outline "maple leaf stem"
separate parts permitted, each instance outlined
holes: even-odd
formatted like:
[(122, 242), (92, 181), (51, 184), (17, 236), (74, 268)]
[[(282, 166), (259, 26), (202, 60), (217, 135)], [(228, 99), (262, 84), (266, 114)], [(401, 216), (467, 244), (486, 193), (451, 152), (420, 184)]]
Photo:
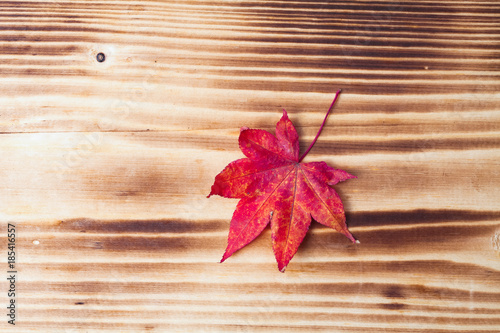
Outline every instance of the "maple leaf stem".
[(336, 93), (336, 94), (330, 107), (327, 112), (319, 130), (316, 136), (310, 145), (304, 153), (299, 159), (299, 164), (309, 152), (310, 151), (317, 140), (326, 122), (327, 118), (335, 103), (338, 98), (338, 97), (341, 92), (340, 88)]

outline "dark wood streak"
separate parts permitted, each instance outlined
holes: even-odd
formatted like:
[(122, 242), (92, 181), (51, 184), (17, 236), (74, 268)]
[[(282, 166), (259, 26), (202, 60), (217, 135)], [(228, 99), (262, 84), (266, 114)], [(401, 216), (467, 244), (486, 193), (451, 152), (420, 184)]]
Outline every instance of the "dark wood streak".
[(75, 231), (89, 233), (139, 233), (143, 234), (156, 233), (154, 234), (171, 233), (208, 232), (222, 229), (227, 226), (221, 226), (221, 221), (201, 221), (179, 220), (158, 220), (136, 221), (125, 221), (121, 220), (115, 221), (101, 221), (90, 219), (73, 219), (69, 220), (60, 221), (56, 227), (52, 227), (46, 231), (52, 230), (60, 232)]
[[(83, 218), (58, 221), (56, 226), (41, 226), (39, 231), (48, 232), (75, 232), (99, 234), (115, 233), (152, 234), (184, 234), (209, 232), (226, 230), (228, 221), (210, 221), (174, 220), (112, 220), (106, 221)], [(346, 217), (352, 227), (425, 224), (430, 225), (439, 223), (440, 227), (446, 226), (446, 223), (460, 222), (467, 226), (474, 222), (495, 221), (500, 220), (500, 211), (480, 211), (449, 209), (436, 210), (417, 209), (419, 210), (401, 211), (346, 212)], [(318, 224), (317, 228), (327, 228)]]
[[(451, 139), (441, 139), (391, 140), (380, 142), (375, 141), (357, 142), (323, 142), (319, 142), (314, 148), (316, 154), (335, 153), (336, 155), (343, 154), (351, 154), (373, 152), (381, 153), (386, 152), (394, 153), (395, 152), (418, 152), (440, 150), (450, 150), (477, 149), (500, 148), (500, 140), (496, 138), (480, 138), (462, 139), (455, 138)], [(306, 145), (301, 145), (301, 149), (305, 149)]]
[[(185, 44), (163, 44), (156, 41), (158, 37), (166, 39), (173, 38), (183, 38), (186, 42), (200, 40), (208, 40), (216, 44), (222, 41), (234, 41), (242, 44), (238, 49), (216, 45), (208, 45), (200, 46), (195, 43), (189, 46), (189, 50), (223, 53), (230, 55), (237, 53), (252, 53), (264, 55), (309, 56), (343, 56), (347, 54), (368, 57), (440, 58), (447, 59), (489, 59), (499, 53), (494, 43), (495, 39), (491, 37), (482, 40), (470, 39), (464, 48), (459, 42), (448, 41), (445, 37), (441, 39), (425, 40), (416, 39), (411, 35), (404, 35), (394, 40), (385, 40), (389, 36), (394, 37), (394, 34), (379, 34), (362, 36), (367, 39), (362, 46), (370, 46), (369, 50), (359, 49), (360, 43), (347, 32), (343, 31), (336, 31), (337, 36), (313, 37), (301, 37), (300, 33), (288, 33), (288, 37), (272, 37), (255, 30), (255, 36), (220, 37), (216, 36), (208, 38), (204, 35), (196, 36), (190, 34), (182, 35), (176, 34), (147, 32), (143, 31), (136, 34), (145, 38), (144, 45), (171, 49), (185, 50)], [(44, 38), (45, 42), (55, 41), (60, 42), (90, 41), (96, 39), (82, 36), (83, 33), (103, 34), (115, 34), (120, 35), (128, 33), (128, 31), (109, 29), (43, 25), (44, 26), (12, 26), (4, 27), (0, 26), (0, 31), (11, 32), (24, 32), (39, 31), (60, 33), (61, 32), (74, 33), (74, 37), (50, 35)], [(40, 42), (42, 38), (21, 35), (11, 41), (29, 41)], [(288, 46), (274, 46), (277, 42), (293, 44)], [(462, 52), (458, 54), (453, 48), (467, 50), (469, 54)], [(246, 46), (246, 43), (253, 43), (257, 46)], [(276, 34), (283, 33), (289, 31), (275, 31)], [(414, 48), (423, 48), (416, 52)], [(408, 46), (414, 49), (407, 50)], [(465, 40), (469, 39), (464, 35)], [(340, 44), (343, 48), (339, 49)]]
[[(414, 298), (422, 300), (431, 299), (438, 297), (443, 301), (468, 301), (471, 296), (469, 291), (450, 288), (443, 288), (429, 287), (422, 285), (398, 285), (383, 283), (368, 283), (364, 284), (352, 283), (304, 283), (296, 284), (260, 283), (226, 283), (219, 285), (212, 283), (182, 282), (169, 283), (147, 282), (108, 282), (79, 281), (68, 283), (50, 283), (34, 282), (22, 287), (25, 292), (33, 292), (58, 291), (64, 294), (69, 293), (82, 293), (94, 296), (101, 294), (106, 295), (115, 293), (126, 294), (145, 294), (155, 290), (159, 293), (166, 295), (182, 294), (183, 292), (195, 294), (202, 292), (208, 297), (219, 294), (231, 295), (246, 290), (254, 290), (254, 295), (267, 295), (274, 292), (289, 291), (304, 297), (308, 295), (333, 295), (355, 297), (359, 294), (367, 296), (387, 298), (387, 300), (396, 299), (389, 294), (393, 288), (398, 288), (403, 296), (397, 298), (400, 303), (405, 299)], [(478, 303), (495, 301), (500, 296), (499, 292), (474, 292), (474, 298)], [(275, 302), (283, 302), (278, 298)], [(495, 321), (500, 320), (496, 317)]]
[[(246, 90), (251, 89), (257, 91), (280, 91), (287, 90), (291, 92), (307, 92), (312, 91), (327, 94), (332, 92), (328, 87), (343, 85), (345, 90), (353, 94), (387, 95), (410, 94), (443, 94), (453, 89), (465, 94), (477, 93), (479, 88), (477, 82), (442, 83), (438, 82), (426, 83), (408, 81), (403, 85), (400, 83), (387, 83), (382, 87), (377, 83), (373, 82), (361, 83), (346, 83), (342, 84), (340, 80), (327, 80), (323, 82), (291, 83), (287, 80), (271, 80), (265, 84), (260, 80), (228, 80), (223, 78), (206, 80), (208, 79), (198, 78), (194, 81), (190, 78), (170, 78), (169, 83), (180, 87), (185, 86), (191, 81), (193, 88), (204, 88), (208, 86), (215, 89), (242, 90)], [(61, 71), (35, 69), (11, 70), (5, 70), (6, 76), (49, 76), (78, 76), (87, 72), (84, 70), (67, 70)], [(385, 61), (379, 62), (371, 62), (373, 69), (422, 69), (427, 62), (417, 62), (413, 64), (405, 65), (403, 60), (400, 64), (395, 59), (393, 63), (384, 65)], [(492, 84), (482, 88), (482, 93), (494, 93), (500, 89), (500, 84)], [(457, 63), (457, 66), (451, 66), (443, 65), (448, 70), (457, 69), (470, 70), (475, 70), (474, 66), (467, 68)], [(292, 61), (282, 61), (283, 65), (294, 66), (296, 65), (301, 66), (300, 62)], [(444, 67), (440, 64), (434, 64), (438, 67)], [(324, 66), (328, 66), (327, 64), (319, 65), (319, 67)], [(231, 65), (230, 60), (227, 65)], [(97, 75), (105, 77), (107, 75)]]
[(351, 226), (370, 226), (393, 225), (431, 224), (436, 223), (461, 222), (468, 224), (483, 221), (495, 221), (500, 220), (500, 211), (481, 211), (459, 210), (453, 209), (433, 210), (419, 209), (410, 211), (362, 212), (347, 212), (346, 214)]
[[(314, 1), (113, 1), (0, 1), (0, 143), (2, 154), (0, 161), (0, 235), (6, 235), (8, 222), (17, 225), (18, 315), (15, 331), (80, 332), (257, 332), (492, 333), (500, 328), (500, 210), (496, 201), (499, 193), (500, 70), (500, 4), (495, 1)], [(334, 186), (345, 203), (348, 226), (361, 244), (353, 244), (341, 234), (314, 222), (284, 275), (277, 271), (268, 227), (256, 240), (220, 265), (235, 201), (206, 196), (215, 175), (231, 160), (243, 157), (236, 142), (241, 125), (273, 131), (284, 107), (299, 130), (302, 151), (313, 137), (335, 92), (340, 87), (344, 91), (309, 159), (324, 160), (359, 177)], [(107, 55), (104, 63), (95, 61), (99, 51)], [(1, 279), (0, 290), (8, 290), (7, 280)], [(12, 329), (2, 320), (0, 331)], [(89, 137), (100, 141), (89, 145)]]

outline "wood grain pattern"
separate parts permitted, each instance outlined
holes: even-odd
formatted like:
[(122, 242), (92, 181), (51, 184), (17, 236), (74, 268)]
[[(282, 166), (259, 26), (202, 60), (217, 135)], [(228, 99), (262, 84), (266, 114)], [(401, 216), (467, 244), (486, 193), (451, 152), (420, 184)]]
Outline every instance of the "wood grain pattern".
[[(43, 1), (0, 1), (0, 244), (6, 253), (8, 222), (17, 226), (17, 319), (14, 331), (3, 315), (0, 330), (22, 332), (312, 332), (500, 332), (500, 4), (495, 1), (353, 1), (346, 3), (307, 0), (285, 1)], [(341, 87), (343, 92), (308, 160), (322, 160), (359, 177), (336, 186), (346, 206), (348, 226), (361, 243), (354, 246), (338, 234), (315, 223), (284, 275), (278, 272), (271, 249), (270, 230), (222, 264), (217, 264), (224, 250), (229, 222), (237, 201), (206, 197), (214, 177), (229, 162), (242, 156), (236, 142), (241, 125), (273, 131), (284, 107), (300, 133), (302, 151), (313, 138), (335, 93)], [(0, 279), (1, 308), (7, 307), (7, 280)], [(97, 62), (97, 53), (105, 53), (105, 61)]]

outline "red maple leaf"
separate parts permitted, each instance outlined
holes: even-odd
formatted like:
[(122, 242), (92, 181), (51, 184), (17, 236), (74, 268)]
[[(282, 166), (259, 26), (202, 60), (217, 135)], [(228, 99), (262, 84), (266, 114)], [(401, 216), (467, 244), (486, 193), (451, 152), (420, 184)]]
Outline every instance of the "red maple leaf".
[(239, 146), (246, 157), (232, 162), (217, 176), (208, 196), (219, 195), (228, 198), (240, 198), (230, 224), (227, 247), (221, 261), (222, 263), (235, 252), (248, 244), (258, 236), (270, 222), (271, 226), (273, 249), (279, 270), (283, 272), (294, 255), (307, 232), (311, 222), (311, 217), (318, 222), (334, 229), (348, 237), (351, 241), (357, 242), (346, 227), (343, 205), (339, 196), (334, 189), (329, 186), (348, 179), (356, 177), (342, 170), (330, 167), (324, 162), (316, 162), (300, 163), (315, 143), (324, 125), (328, 115), (339, 95), (339, 89), (315, 138), (305, 153), (299, 159), (299, 146), (298, 135), (285, 110), (281, 119), (276, 126), (276, 137), (265, 130), (242, 128), (239, 137)]

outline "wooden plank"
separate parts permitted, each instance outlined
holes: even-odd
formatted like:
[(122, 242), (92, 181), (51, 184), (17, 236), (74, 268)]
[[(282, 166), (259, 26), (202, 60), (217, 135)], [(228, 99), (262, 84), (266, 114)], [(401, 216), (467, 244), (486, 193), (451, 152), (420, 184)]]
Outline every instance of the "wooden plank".
[[(6, 315), (12, 298), (17, 302), (15, 328), (4, 315), (0, 330), (22, 332), (148, 332), (500, 332), (500, 90), (500, 5), (494, 1), (353, 1), (346, 3), (311, 1), (1, 1), (0, 6), (0, 236), (8, 279), (8, 224), (16, 228), (15, 297), (8, 296), (10, 281), (0, 279), (0, 301)], [(359, 177), (335, 186), (344, 201), (349, 228), (362, 243), (353, 245), (342, 236), (315, 223), (284, 274), (278, 272), (271, 248), (270, 229), (222, 264), (217, 264), (224, 250), (229, 223), (237, 201), (215, 197), (206, 198), (215, 175), (229, 162), (242, 157), (237, 141), (240, 126), (273, 130), (285, 107), (298, 130), (302, 152), (313, 138), (335, 93), (341, 87), (342, 94), (308, 160), (322, 160)]]

